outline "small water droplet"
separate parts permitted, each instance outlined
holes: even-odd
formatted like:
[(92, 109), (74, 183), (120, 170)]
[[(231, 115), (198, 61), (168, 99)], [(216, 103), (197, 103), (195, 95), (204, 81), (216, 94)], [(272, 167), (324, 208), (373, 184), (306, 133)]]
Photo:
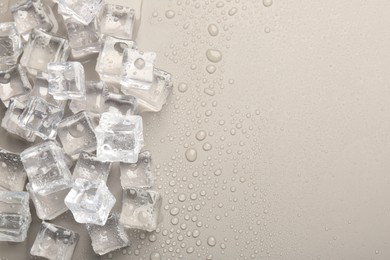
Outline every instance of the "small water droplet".
[(210, 74), (211, 74), (215, 73), (216, 69), (217, 68), (213, 65), (209, 65), (206, 67), (206, 71)]
[(219, 50), (213, 49), (208, 49), (206, 52), (206, 56), (208, 60), (214, 63), (216, 63), (220, 62), (222, 58), (222, 54)]
[(194, 162), (197, 158), (197, 151), (193, 148), (189, 148), (185, 153), (186, 159), (190, 162)]
[(216, 240), (214, 236), (209, 236), (207, 240), (207, 244), (212, 247), (214, 247), (216, 244)]
[(188, 89), (188, 85), (185, 83), (181, 83), (178, 85), (178, 89), (180, 93), (181, 91), (183, 93), (187, 91)]
[(273, 0), (263, 0), (263, 4), (265, 7), (269, 7), (272, 6), (273, 2)]
[(210, 24), (208, 27), (208, 31), (210, 35), (214, 37), (218, 35), (219, 34), (219, 30), (217, 25), (213, 24)]
[(171, 19), (175, 17), (175, 12), (172, 10), (167, 10), (165, 14), (165, 16), (169, 19)]

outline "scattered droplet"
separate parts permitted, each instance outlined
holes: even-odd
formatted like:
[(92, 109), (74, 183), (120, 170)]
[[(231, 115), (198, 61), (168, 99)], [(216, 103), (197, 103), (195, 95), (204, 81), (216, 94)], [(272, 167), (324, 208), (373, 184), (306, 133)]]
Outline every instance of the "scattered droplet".
[(197, 158), (197, 151), (193, 148), (189, 148), (185, 153), (186, 159), (190, 162), (194, 162)]
[(187, 91), (188, 89), (188, 85), (185, 83), (181, 83), (178, 85), (178, 89), (180, 93), (181, 91), (183, 93)]
[(162, 259), (160, 253), (156, 252), (153, 252), (151, 253), (149, 258), (151, 259), (149, 260), (161, 260)]
[(195, 137), (197, 137), (195, 138), (199, 141), (202, 141), (206, 138), (207, 134), (205, 131), (201, 130), (197, 132)]
[(216, 240), (214, 236), (210, 236), (209, 238), (208, 236), (207, 243), (209, 246), (214, 247), (216, 244)]
[(219, 31), (218, 26), (214, 24), (210, 24), (208, 27), (208, 31), (210, 35), (214, 37), (218, 35)]
[(165, 14), (165, 16), (169, 19), (171, 19), (175, 17), (175, 12), (172, 10), (167, 10)]
[(235, 15), (237, 13), (238, 9), (234, 7), (232, 8), (228, 11), (228, 15), (231, 16)]
[(216, 63), (220, 62), (222, 58), (222, 54), (219, 50), (213, 49), (208, 49), (206, 52), (206, 56), (208, 60), (214, 63)]
[(263, 0), (263, 4), (265, 7), (269, 7), (272, 6), (273, 2), (273, 0)]
[(216, 69), (217, 68), (213, 65), (209, 65), (206, 67), (206, 71), (211, 74), (215, 73)]

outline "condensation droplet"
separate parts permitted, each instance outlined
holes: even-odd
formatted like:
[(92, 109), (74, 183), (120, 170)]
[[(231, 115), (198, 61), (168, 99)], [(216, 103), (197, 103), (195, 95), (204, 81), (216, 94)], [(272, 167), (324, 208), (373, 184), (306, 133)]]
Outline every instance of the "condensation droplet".
[(208, 27), (208, 31), (210, 35), (214, 37), (218, 35), (219, 34), (219, 30), (217, 25), (213, 24), (210, 24)]
[(175, 12), (172, 10), (168, 10), (165, 12), (165, 16), (169, 19), (171, 19), (175, 17)]
[(206, 142), (205, 144), (204, 142), (203, 149), (203, 150), (208, 151), (210, 151), (212, 149), (212, 145), (210, 143)]
[(214, 63), (216, 63), (220, 62), (222, 58), (222, 54), (219, 50), (213, 49), (208, 49), (206, 52), (206, 56), (208, 60)]
[(178, 89), (180, 93), (181, 91), (183, 93), (187, 91), (188, 89), (188, 85), (185, 83), (181, 83), (178, 85)]
[(228, 15), (231, 16), (235, 15), (237, 13), (238, 9), (234, 7), (232, 8), (228, 11)]
[(153, 252), (151, 253), (149, 258), (151, 259), (149, 260), (161, 260), (161, 256), (160, 253), (156, 252)]
[(213, 65), (209, 65), (206, 67), (206, 71), (210, 74), (211, 74), (215, 73), (216, 69), (217, 68)]
[(189, 148), (185, 153), (186, 159), (190, 162), (194, 162), (197, 158), (197, 151), (193, 148)]
[(195, 137), (197, 137), (195, 138), (199, 141), (202, 141), (206, 138), (207, 134), (205, 131), (201, 130), (197, 132)]
[(265, 7), (269, 7), (272, 6), (273, 2), (273, 0), (263, 0), (263, 4)]
[(212, 247), (214, 247), (216, 244), (216, 240), (214, 236), (209, 236), (207, 240), (207, 244)]

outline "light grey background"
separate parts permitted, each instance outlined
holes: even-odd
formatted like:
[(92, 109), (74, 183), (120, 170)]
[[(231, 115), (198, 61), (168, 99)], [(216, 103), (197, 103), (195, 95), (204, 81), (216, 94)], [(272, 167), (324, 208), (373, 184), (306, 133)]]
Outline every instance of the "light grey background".
[[(148, 0), (143, 3), (142, 22), (137, 41), (141, 50), (158, 52), (157, 67), (170, 71), (174, 76), (175, 86), (173, 94), (161, 113), (145, 116), (145, 130), (147, 147), (153, 154), (154, 171), (157, 177), (155, 189), (163, 194), (162, 222), (154, 234), (132, 233), (133, 245), (129, 248), (101, 258), (127, 259), (164, 259), (390, 259), (390, 253), (390, 159), (390, 73), (390, 41), (389, 18), (390, 2), (385, 0), (327, 1), (296, 1), (274, 0), (272, 6), (266, 7), (261, 0), (204, 0)], [(71, 214), (67, 213), (52, 222), (80, 231), (82, 237), (75, 253), (75, 259), (95, 259), (83, 226), (74, 224)], [(7, 259), (25, 259), (36, 234), (39, 221), (35, 219), (26, 243), (14, 245), (0, 243), (0, 254)], [(222, 61), (214, 64), (206, 59), (206, 49), (219, 49), (223, 53)], [(120, 198), (118, 173), (115, 166), (108, 182), (112, 191)], [(14, 150), (22, 150), (2, 131), (1, 145)], [(187, 160), (185, 154), (190, 147), (197, 151), (197, 158), (193, 163)], [(208, 31), (209, 24), (216, 24), (220, 30), (218, 36), (211, 36)], [(196, 139), (196, 133), (201, 130), (208, 132), (203, 142)], [(212, 75), (205, 68), (213, 64), (217, 69)], [(169, 211), (177, 206), (181, 211), (173, 217)], [(209, 236), (216, 239), (215, 246)]]

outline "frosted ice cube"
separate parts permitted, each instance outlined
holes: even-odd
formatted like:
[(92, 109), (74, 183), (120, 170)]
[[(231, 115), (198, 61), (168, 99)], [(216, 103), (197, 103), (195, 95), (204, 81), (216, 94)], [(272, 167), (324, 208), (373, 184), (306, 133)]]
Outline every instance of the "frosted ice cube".
[(116, 214), (110, 214), (105, 225), (103, 226), (91, 224), (87, 224), (86, 227), (92, 242), (93, 249), (97, 254), (101, 255), (106, 254), (117, 249), (129, 246), (130, 244), (129, 238), (126, 232), (123, 227), (118, 220), (119, 216)]
[(43, 221), (41, 225), (36, 238), (30, 252), (32, 255), (46, 258), (52, 260), (71, 260), (74, 251), (77, 244), (79, 240), (79, 234), (71, 230), (66, 229), (66, 228)]
[(163, 105), (165, 104), (168, 97), (171, 92), (173, 84), (172, 85), (171, 74), (159, 69), (155, 68), (154, 71), (154, 79), (151, 88), (148, 90), (143, 90), (130, 86), (126, 86), (122, 85), (121, 90), (124, 94), (129, 95), (136, 97), (139, 105), (140, 110), (147, 111), (157, 112), (161, 110)]
[(81, 178), (92, 181), (95, 180), (102, 180), (105, 182), (107, 181), (111, 168), (111, 162), (102, 162), (98, 160), (95, 155), (85, 152), (81, 152), (79, 158), (73, 171), (73, 179)]
[(41, 0), (23, 0), (25, 1), (20, 1), (11, 7), (11, 11), (18, 31), (27, 42), (30, 32), (33, 28), (44, 30), (42, 31), (50, 32), (55, 24), (57, 25), (51, 8), (47, 5), (42, 4)]
[(28, 230), (31, 222), (31, 217), (29, 205), (29, 194), (26, 192), (20, 192), (0, 191), (0, 241), (22, 242), (26, 239)]
[(101, 51), (98, 57), (96, 67), (96, 71), (99, 75), (101, 80), (109, 82), (114, 82), (119, 83), (121, 78), (122, 68), (122, 62), (124, 50), (128, 48), (133, 49), (137, 49), (135, 42), (129, 40), (125, 40), (116, 38), (109, 36), (105, 36), (103, 40), (103, 46)]
[(19, 100), (19, 98), (12, 98), (10, 101), (9, 106), (6, 112), (5, 113), (3, 120), (2, 118), (1, 127), (2, 127), (10, 133), (11, 133), (20, 137), (30, 142), (34, 142), (36, 137), (33, 133), (32, 131), (25, 129), (21, 127), (19, 121), (19, 117), (25, 109), (26, 103), (24, 100)]
[(80, 62), (67, 62), (63, 63), (48, 63), (48, 71), (49, 93), (57, 100), (78, 99), (82, 100), (86, 99), (85, 92), (85, 81), (84, 68)]
[(149, 90), (153, 82), (154, 72), (154, 62), (156, 58), (156, 54), (153, 52), (143, 52), (129, 48), (124, 51), (123, 57), (122, 70), (121, 81), (121, 85), (130, 86), (133, 88), (137, 88), (145, 90)]
[(103, 97), (103, 92), (105, 88), (105, 86), (104, 82), (98, 81), (87, 81), (86, 83), (85, 81), (86, 97), (88, 97), (84, 100), (71, 100), (69, 107), (70, 109), (73, 113), (77, 113), (81, 111), (87, 111), (100, 114), (104, 110)]
[(61, 9), (61, 13), (63, 13), (70, 16), (74, 19), (82, 23), (87, 25), (88, 24), (96, 17), (101, 8), (103, 3), (102, 0), (76, 0), (78, 1), (72, 0), (59, 0), (59, 8)]
[(26, 188), (29, 193), (35, 207), (37, 216), (42, 220), (51, 220), (55, 218), (68, 210), (64, 202), (66, 196), (70, 190), (70, 188), (61, 189), (49, 194), (43, 195), (38, 192), (34, 192), (31, 187), (31, 183), (27, 183)]
[(105, 224), (109, 214), (116, 201), (115, 197), (111, 193), (103, 180), (99, 180), (91, 181), (84, 179), (76, 179), (71, 190), (68, 194), (65, 199), (65, 203), (72, 212), (76, 222), (81, 223), (89, 223), (99, 225), (103, 225)]
[(98, 24), (96, 19), (94, 19), (87, 25), (83, 24), (76, 20), (71, 18), (65, 18), (64, 16), (65, 20), (65, 27), (67, 31), (70, 46), (72, 50), (72, 56), (76, 58), (84, 57), (92, 53), (100, 52), (101, 47), (100, 32)]
[(121, 6), (122, 5), (105, 4), (102, 9), (99, 16), (99, 21), (102, 35), (107, 35), (123, 39), (127, 39), (129, 40), (133, 39), (134, 15), (135, 17), (134, 10), (129, 7)]
[(67, 188), (71, 186), (71, 174), (65, 162), (63, 150), (52, 141), (46, 141), (46, 142), (33, 146), (25, 150), (21, 154), (21, 159), (28, 176), (30, 186), (32, 191), (37, 192), (43, 195), (49, 194), (59, 190)]
[(70, 52), (68, 40), (42, 31), (34, 28), (31, 32), (29, 40), (25, 47), (24, 51), (21, 58), (20, 62), (31, 74), (36, 75), (40, 71), (47, 73), (47, 64), (51, 62), (65, 62), (69, 56)]
[(34, 96), (39, 97), (43, 99), (47, 102), (51, 104), (59, 107), (63, 109), (64, 109), (66, 104), (66, 100), (58, 100), (54, 99), (52, 95), (48, 93), (48, 88), (49, 84), (48, 79), (48, 75), (41, 72), (38, 72), (37, 76), (36, 76), (33, 88), (31, 92), (30, 93), (31, 96)]
[(120, 218), (120, 223), (124, 225), (124, 227), (129, 228), (140, 229), (145, 230), (150, 232), (155, 230), (157, 226), (158, 217), (162, 201), (161, 197), (159, 193), (151, 190), (146, 190), (138, 188), (131, 188), (123, 191), (123, 195), (122, 210)]
[(121, 184), (123, 189), (134, 188), (148, 188), (153, 187), (154, 181), (151, 170), (151, 155), (149, 151), (145, 151), (141, 153), (140, 152), (137, 163), (120, 163), (121, 180)]
[(66, 153), (73, 158), (78, 158), (79, 153), (82, 151), (92, 152), (96, 150), (96, 144), (95, 129), (99, 121), (99, 115), (95, 115), (85, 112), (79, 112), (79, 113), (66, 118), (62, 120), (58, 128), (57, 133), (58, 136)]
[(10, 99), (17, 96), (26, 94), (30, 92), (32, 88), (26, 73), (22, 66), (16, 65), (10, 72), (0, 73), (0, 97), (5, 106), (8, 107)]
[(141, 116), (125, 116), (118, 114), (106, 113), (102, 114), (98, 127), (95, 130), (97, 141), (97, 159), (103, 161), (119, 161), (133, 163), (137, 162), (139, 153), (144, 144), (142, 118)]
[(27, 178), (27, 174), (26, 173), (19, 155), (0, 148), (0, 190), (19, 191), (23, 191), (24, 189)]
[(103, 99), (104, 97), (104, 111), (106, 111), (112, 113), (118, 113), (124, 115), (134, 115), (136, 110), (137, 104), (137, 99), (132, 96), (115, 93), (110, 91), (109, 91), (107, 87), (104, 92)]
[(26, 107), (22, 113), (19, 117), (19, 121), (21, 126), (26, 129), (31, 131), (35, 134), (46, 140), (47, 139), (55, 139), (57, 132), (57, 128), (63, 116), (64, 110), (54, 105), (50, 104), (43, 99), (38, 97), (31, 96), (28, 100)]
[(0, 64), (8, 65), (12, 66), (16, 64), (19, 57), (23, 50), (23, 45), (20, 36), (17, 31), (16, 26), (14, 22), (9, 22), (7, 23), (0, 23)]

